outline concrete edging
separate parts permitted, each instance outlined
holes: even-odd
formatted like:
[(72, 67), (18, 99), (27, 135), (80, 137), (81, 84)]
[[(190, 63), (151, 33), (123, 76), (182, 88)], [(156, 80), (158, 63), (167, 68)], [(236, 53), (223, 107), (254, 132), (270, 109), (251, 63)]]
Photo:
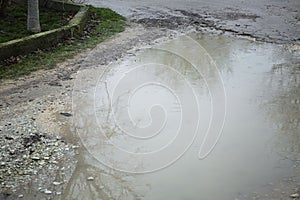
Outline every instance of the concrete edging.
[(47, 3), (46, 7), (56, 7), (60, 4), (64, 4), (63, 5), (62, 9), (70, 10), (69, 9), (73, 10), (77, 7), (79, 11), (77, 13), (69, 22), (68, 24), (60, 28), (35, 34), (25, 37), (18, 39), (12, 40), (4, 43), (0, 43), (0, 60), (6, 59), (12, 56), (25, 55), (30, 53), (36, 50), (50, 47), (62, 41), (67, 37), (71, 37), (82, 34), (84, 28), (88, 20), (89, 16), (89, 7), (75, 4), (57, 1), (52, 1)]

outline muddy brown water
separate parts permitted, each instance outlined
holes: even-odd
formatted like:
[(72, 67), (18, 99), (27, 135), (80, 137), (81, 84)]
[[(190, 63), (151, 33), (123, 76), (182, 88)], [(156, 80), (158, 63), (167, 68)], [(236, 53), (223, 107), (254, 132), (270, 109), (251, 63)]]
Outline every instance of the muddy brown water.
[(217, 35), (189, 34), (149, 49), (144, 49), (127, 59), (106, 68), (98, 68), (80, 71), (76, 80), (73, 99), (74, 121), (79, 136), (84, 147), (79, 157), (78, 165), (64, 194), (63, 199), (231, 199), (253, 192), (266, 185), (288, 177), (299, 176), (300, 128), (300, 79), (299, 46), (282, 46)]

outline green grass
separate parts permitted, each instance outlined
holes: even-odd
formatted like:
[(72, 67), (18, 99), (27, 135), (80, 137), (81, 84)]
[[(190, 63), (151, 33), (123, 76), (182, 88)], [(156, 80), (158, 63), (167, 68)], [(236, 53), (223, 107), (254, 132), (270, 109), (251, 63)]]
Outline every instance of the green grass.
[(26, 75), (34, 71), (42, 69), (51, 69), (56, 67), (57, 63), (61, 62), (73, 56), (83, 50), (89, 48), (93, 48), (99, 43), (105, 40), (115, 34), (124, 31), (126, 25), (125, 18), (111, 10), (106, 8), (97, 8), (91, 7), (92, 14), (91, 19), (89, 23), (89, 27), (93, 27), (90, 33), (90, 37), (81, 38), (67, 41), (63, 43), (57, 47), (52, 49), (49, 51), (40, 52), (35, 54), (31, 54), (22, 59), (18, 62), (12, 65), (7, 66), (0, 66), (0, 79), (4, 79), (15, 78), (21, 76)]
[[(7, 8), (7, 14), (4, 18), (0, 19), (0, 43), (6, 42), (15, 39), (31, 35), (32, 34), (27, 29), (27, 6), (13, 5)], [(40, 23), (42, 31), (46, 31), (60, 27), (67, 24), (69, 19), (76, 13), (71, 13), (59, 12), (49, 9), (44, 8), (40, 8)]]

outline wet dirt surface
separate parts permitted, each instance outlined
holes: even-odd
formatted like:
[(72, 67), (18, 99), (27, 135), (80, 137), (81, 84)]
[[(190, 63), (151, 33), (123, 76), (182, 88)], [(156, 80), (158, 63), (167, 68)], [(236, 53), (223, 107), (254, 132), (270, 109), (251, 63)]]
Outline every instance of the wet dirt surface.
[(299, 14), (300, 4), (297, 0), (282, 1), (256, 0), (252, 1), (236, 0), (221, 1), (219, 0), (208, 1), (198, 0), (180, 1), (176, 0), (156, 1), (137, 1), (133, 0), (125, 1), (118, 0), (108, 1), (89, 0), (87, 3), (97, 6), (108, 7), (122, 14), (132, 20), (140, 22), (147, 26), (178, 29), (178, 27), (184, 27), (191, 26), (199, 29), (212, 28), (217, 30), (231, 32), (235, 34), (249, 36), (259, 40), (280, 43), (287, 43), (291, 42), (300, 44), (300, 26), (299, 22), (300, 18)]
[[(55, 69), (51, 70), (34, 72), (31, 75), (12, 80), (2, 80), (0, 89), (1, 97), (1, 121), (0, 119), (1, 144), (5, 144), (1, 151), (1, 199), (15, 199), (19, 197), (26, 199), (61, 199), (64, 190), (76, 166), (79, 142), (75, 132), (72, 128), (72, 95), (74, 74), (80, 67), (85, 68), (91, 68), (110, 63), (127, 54), (131, 54), (127, 52), (137, 46), (148, 45), (156, 39), (164, 36), (167, 34), (158, 30), (147, 31), (141, 26), (133, 25), (120, 35), (102, 44), (92, 51), (88, 50), (63, 63), (60, 63)], [(30, 145), (26, 148), (22, 141), (28, 140)], [(29, 138), (40, 138), (35, 142), (27, 139)], [(9, 176), (6, 171), (13, 171)], [(98, 57), (99, 53), (102, 57)]]
[[(36, 152), (42, 159), (37, 161), (35, 157), (28, 162), (24, 157), (26, 165), (20, 164), (10, 155), (11, 162), (20, 174), (11, 175), (9, 179), (1, 179), (1, 199), (164, 199), (168, 198), (207, 199), (272, 199), (283, 199), (296, 198), (299, 193), (299, 151), (299, 1), (293, 1), (227, 1), (226, 5), (220, 1), (207, 2), (201, 1), (189, 1), (184, 3), (177, 1), (152, 2), (146, 1), (90, 1), (92, 5), (109, 7), (129, 17), (129, 25), (125, 32), (99, 45), (95, 49), (85, 51), (74, 58), (58, 65), (56, 69), (36, 72), (28, 76), (12, 80), (4, 80), (0, 82), (1, 107), (1, 143), (11, 143), (13, 149), (18, 150), (20, 141), (33, 137), (46, 138), (30, 146), (40, 149)], [(122, 71), (130, 68), (130, 63), (143, 62), (151, 60), (170, 64), (158, 55), (150, 53), (144, 48), (163, 46), (169, 50), (183, 35), (188, 35), (203, 46), (215, 61), (223, 79), (228, 103), (225, 125), (220, 139), (210, 156), (203, 160), (197, 158), (201, 143), (196, 141), (191, 149), (173, 165), (163, 170), (145, 175), (134, 175), (115, 171), (99, 163), (85, 148), (85, 141), (76, 134), (74, 120), (78, 113), (72, 110), (73, 85), (78, 81), (77, 70), (82, 70), (93, 77), (109, 67), (105, 80), (112, 81), (109, 77), (119, 77)], [(200, 89), (195, 95), (204, 99), (200, 103), (206, 114), (211, 112), (205, 105), (211, 100), (206, 94), (207, 89), (197, 77), (189, 76), (192, 72), (187, 70), (185, 74), (194, 87)], [(119, 129), (114, 129), (107, 123), (107, 112), (103, 110), (98, 115), (98, 121), (105, 124), (111, 138), (120, 145), (127, 145), (118, 134)], [(133, 109), (133, 119), (145, 126), (149, 121), (149, 116), (141, 115), (143, 108), (139, 106)], [(134, 160), (130, 163), (121, 159), (117, 166), (136, 170), (143, 168), (138, 165), (142, 160)], [(154, 96), (138, 90), (141, 94), (132, 99), (132, 104), (141, 101), (151, 104)], [(156, 85), (148, 88), (150, 93), (157, 92), (167, 100), (174, 101), (173, 97)], [(154, 69), (139, 73), (140, 80), (154, 76)], [(146, 148), (132, 146), (131, 151), (149, 150), (158, 147), (150, 143)], [(164, 112), (171, 116), (179, 111), (175, 101), (175, 107), (171, 107)], [(163, 119), (164, 114), (159, 110), (154, 109), (152, 114), (157, 119)], [(96, 157), (112, 149), (100, 146), (101, 151), (95, 150)], [(213, 134), (213, 138), (203, 150), (208, 152), (218, 134)], [(102, 89), (110, 89), (100, 83), (98, 95), (107, 95)], [(30, 174), (22, 175), (27, 166), (33, 167)], [(176, 76), (165, 82), (175, 86)], [(150, 164), (159, 165), (161, 160), (154, 158)], [(27, 154), (27, 150), (16, 155), (18, 159)], [(52, 150), (51, 155), (43, 155), (48, 147)], [(0, 169), (5, 171), (11, 167), (1, 164)], [(156, 145), (160, 146), (169, 138), (165, 137)], [(181, 60), (183, 69), (189, 69)], [(152, 137), (146, 131), (144, 137)], [(94, 119), (90, 121), (93, 131)], [(165, 55), (165, 59), (172, 59), (169, 55)], [(96, 106), (105, 107), (104, 102)], [(166, 154), (167, 161), (173, 159)], [(273, 43), (260, 43), (256, 40)], [(184, 99), (188, 100), (187, 95), (182, 95)], [(9, 152), (6, 148), (1, 154)], [(192, 127), (186, 127), (187, 133)], [(192, 51), (189, 55), (197, 55)], [(183, 84), (182, 90), (188, 86)]]

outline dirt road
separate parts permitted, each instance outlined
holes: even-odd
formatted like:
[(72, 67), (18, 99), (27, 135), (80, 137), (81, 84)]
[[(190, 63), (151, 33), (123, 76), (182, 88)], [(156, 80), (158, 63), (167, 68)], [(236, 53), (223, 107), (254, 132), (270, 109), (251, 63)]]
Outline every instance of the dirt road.
[[(79, 70), (85, 70), (89, 71), (105, 69), (111, 64), (115, 64), (132, 59), (146, 48), (166, 43), (183, 35), (200, 33), (227, 36), (236, 42), (231, 42), (223, 38), (216, 39), (234, 52), (239, 49), (244, 52), (242, 45), (247, 44), (250, 48), (245, 50), (245, 54), (254, 55), (253, 60), (266, 56), (266, 60), (247, 66), (250, 69), (258, 65), (268, 66), (284, 60), (284, 66), (290, 66), (290, 71), (281, 70), (283, 79), (290, 77), (294, 77), (296, 81), (286, 88), (294, 88), (293, 92), (297, 96), (289, 95), (287, 101), (282, 98), (277, 98), (278, 102), (284, 101), (294, 117), (287, 120), (290, 127), (289, 131), (293, 137), (282, 141), (290, 140), (295, 142), (287, 142), (283, 145), (287, 152), (293, 152), (293, 158), (283, 158), (288, 160), (287, 165), (294, 170), (283, 179), (281, 172), (276, 179), (265, 184), (262, 190), (256, 188), (255, 193), (251, 193), (253, 188), (245, 190), (247, 194), (237, 193), (229, 195), (242, 199), (256, 198), (261, 199), (286, 199), (292, 195), (296, 197), (299, 192), (299, 159), (298, 138), (292, 134), (299, 129), (299, 86), (299, 76), (299, 46), (300, 42), (299, 1), (226, 1), (226, 4), (222, 1), (114, 1), (89, 1), (92, 5), (109, 7), (128, 17), (128, 26), (126, 31), (107, 41), (98, 45), (95, 49), (85, 51), (64, 63), (60, 63), (56, 69), (36, 72), (28, 76), (12, 80), (2, 80), (0, 84), (0, 103), (1, 113), (0, 128), (1, 134), (0, 143), (2, 147), (1, 158), (5, 158), (5, 162), (1, 162), (1, 199), (14, 199), (18, 197), (26, 199), (81, 199), (85, 198), (96, 199), (143, 199), (143, 195), (151, 199), (151, 186), (137, 178), (112, 171), (102, 167), (85, 151), (74, 128), (73, 119), (72, 100), (73, 88)], [(258, 74), (260, 79), (283, 81), (278, 74), (264, 78), (263, 74), (269, 74), (268, 67)], [(230, 65), (234, 65), (226, 59), (237, 58), (232, 54), (221, 50), (218, 55)], [(262, 101), (273, 102), (267, 96), (272, 94), (267, 86), (262, 92), (267, 92)], [(284, 125), (284, 120), (281, 115), (270, 122)], [(270, 107), (270, 117), (280, 112), (274, 107)], [(264, 168), (261, 172), (268, 174), (263, 181), (270, 180), (268, 170)], [(213, 48), (219, 49), (219, 45), (212, 42), (207, 44)], [(240, 42), (240, 38), (246, 38), (252, 43)], [(241, 86), (248, 86), (249, 82), (241, 82)], [(224, 70), (238, 70), (237, 66)], [(261, 55), (255, 53), (256, 49), (261, 50)], [(142, 182), (141, 186), (136, 185), (135, 181)], [(254, 41), (263, 41), (269, 43), (263, 44)], [(243, 76), (243, 70), (236, 73)], [(212, 195), (215, 188), (209, 188)], [(269, 56), (268, 51), (276, 53)], [(247, 73), (259, 73), (255, 70)], [(251, 179), (251, 174), (244, 177)], [(231, 76), (223, 75), (230, 80)], [(265, 146), (257, 146), (258, 150)], [(259, 131), (265, 130), (264, 125)], [(209, 41), (214, 39), (202, 40), (198, 41)], [(242, 164), (243, 158), (237, 165)], [(278, 60), (271, 59), (278, 56)], [(148, 178), (153, 181), (155, 177)], [(272, 126), (266, 126), (268, 130)], [(220, 182), (216, 176), (216, 182)], [(267, 165), (273, 167), (278, 165)], [(156, 191), (160, 189), (153, 187)]]
[(217, 0), (208, 1), (198, 0), (180, 1), (176, 0), (156, 1), (137, 1), (133, 0), (125, 1), (118, 0), (108, 1), (89, 0), (88, 3), (97, 6), (108, 7), (122, 14), (130, 19), (145, 23), (147, 26), (162, 27), (176, 29), (182, 26), (194, 26), (200, 29), (207, 27), (242, 35), (246, 35), (257, 38), (259, 40), (269, 41), (279, 43), (293, 42), (299, 44), (300, 26), (300, 18), (299, 14), (300, 4), (297, 0), (282, 1), (258, 0), (251, 1), (239, 0), (229, 0), (225, 1)]

